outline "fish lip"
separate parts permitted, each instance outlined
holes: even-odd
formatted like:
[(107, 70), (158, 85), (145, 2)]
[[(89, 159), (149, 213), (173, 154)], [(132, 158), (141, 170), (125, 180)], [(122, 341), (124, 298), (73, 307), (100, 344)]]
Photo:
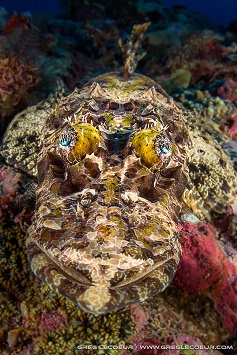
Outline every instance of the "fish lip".
[[(99, 271), (105, 265), (111, 272), (111, 267), (109, 263), (108, 264), (102, 264), (104, 260), (98, 260), (98, 264), (93, 267), (94, 257), (89, 264), (83, 263), (83, 267), (79, 262), (75, 267), (66, 266), (64, 262), (61, 267), (58, 257), (52, 256), (47, 253), (46, 254), (56, 266), (63, 275), (71, 280), (71, 281), (83, 286), (88, 287), (94, 286), (95, 287), (100, 287), (103, 285), (107, 288), (113, 290), (119, 289), (125, 287), (130, 286), (147, 278), (155, 269), (159, 268), (166, 263), (171, 259), (175, 259), (179, 260), (180, 254), (180, 248), (173, 248), (173, 250), (167, 250), (163, 255), (162, 260), (155, 261), (151, 258), (145, 259), (137, 259), (137, 265), (132, 267), (128, 265), (128, 268), (122, 268), (117, 265), (112, 265), (113, 277), (111, 278), (106, 277), (106, 274), (101, 273), (101, 278), (99, 283), (93, 280), (88, 279), (84, 274), (82, 270), (84, 268), (86, 268), (91, 265), (94, 270), (98, 269)], [(120, 282), (116, 283), (116, 273), (123, 273), (123, 277)]]
[[(142, 268), (145, 269), (140, 272), (138, 272), (130, 277), (126, 278), (119, 282), (115, 285), (110, 287), (111, 290), (115, 290), (127, 286), (125, 287), (130, 286), (134, 283), (135, 284), (137, 284), (137, 281), (141, 281), (146, 278), (147, 278), (149, 273), (150, 273), (158, 267), (160, 266), (170, 259), (171, 258), (168, 258), (162, 262), (158, 263), (154, 263), (154, 261), (150, 258), (148, 259), (138, 266)], [(131, 271), (132, 271), (132, 269), (128, 270)]]

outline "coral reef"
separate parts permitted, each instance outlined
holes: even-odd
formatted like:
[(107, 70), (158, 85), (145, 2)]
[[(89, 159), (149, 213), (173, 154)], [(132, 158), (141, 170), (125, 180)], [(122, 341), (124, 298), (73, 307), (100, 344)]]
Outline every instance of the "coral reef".
[[(2, 355), (85, 354), (129, 354), (208, 355), (226, 355), (226, 350), (142, 349), (143, 345), (173, 346), (222, 344), (233, 346), (227, 354), (237, 354), (236, 332), (237, 328), (236, 270), (237, 264), (236, 240), (237, 230), (237, 205), (228, 206), (226, 213), (213, 215), (210, 223), (203, 222), (186, 210), (184, 220), (180, 225), (180, 240), (183, 250), (178, 272), (170, 287), (163, 293), (143, 303), (103, 316), (90, 315), (81, 311), (70, 301), (56, 294), (33, 275), (26, 257), (25, 234), (34, 210), (34, 196), (32, 182), (14, 169), (1, 165), (0, 172), (0, 279), (0, 351)], [(70, 90), (85, 83), (88, 79), (105, 72), (119, 70), (122, 65), (122, 56), (118, 41), (120, 37), (124, 43), (128, 39), (133, 24), (151, 22), (141, 48), (148, 54), (138, 63), (138, 71), (156, 80), (186, 108), (198, 111), (200, 116), (216, 123), (226, 136), (221, 146), (232, 160), (233, 165), (237, 170), (237, 50), (236, 46), (237, 38), (236, 21), (225, 28), (215, 28), (200, 15), (193, 14), (182, 6), (168, 8), (160, 1), (128, 1), (123, 7), (120, 0), (113, 2), (105, 0), (99, 2), (62, 0), (65, 15), (55, 16), (44, 14), (7, 14), (6, 9), (0, 8), (0, 71), (1, 75), (0, 90), (1, 131), (5, 129), (8, 122), (18, 111), (43, 99), (56, 88), (56, 81), (61, 78)], [(112, 345), (114, 349), (90, 349), (85, 346)], [(127, 346), (127, 350), (115, 348), (119, 345)]]
[[(212, 344), (215, 345), (220, 344), (227, 338), (229, 334), (228, 330), (223, 327), (220, 315), (214, 308), (214, 302), (205, 295), (196, 295), (194, 296), (183, 290), (177, 288), (171, 287), (163, 293), (137, 306), (136, 314), (140, 313), (139, 317), (135, 318), (135, 322), (139, 324), (139, 331), (136, 331), (133, 337), (132, 342), (138, 354), (146, 353), (141, 347), (146, 344), (153, 345), (151, 344), (161, 345), (176, 346), (180, 344), (179, 339), (186, 336), (201, 344), (208, 345)], [(160, 353), (173, 353), (166, 350)], [(147, 319), (144, 326), (143, 319)], [(142, 319), (142, 325), (140, 323), (139, 319)], [(150, 353), (155, 355), (155, 352)]]
[(209, 90), (197, 89), (193, 88), (189, 88), (185, 90), (180, 90), (173, 95), (175, 100), (179, 101), (187, 108), (193, 110), (197, 110), (200, 116), (207, 118), (212, 121), (218, 124), (222, 132), (228, 136), (231, 140), (235, 141), (237, 136), (237, 109), (235, 104), (227, 101), (218, 96), (212, 96)]
[(196, 224), (185, 223), (181, 225), (180, 237), (183, 253), (177, 272), (172, 284), (192, 294), (205, 294), (215, 301), (215, 307), (222, 318), (223, 325), (228, 328), (231, 335), (237, 330), (237, 296), (236, 292), (237, 288), (237, 276), (234, 264), (229, 261), (219, 246), (216, 239), (217, 235), (217, 230), (212, 226), (201, 222)]
[[(184, 82), (191, 86), (198, 85), (210, 85), (214, 94), (219, 96), (228, 102), (233, 102), (236, 98), (236, 49), (236, 43), (232, 42), (230, 45), (226, 44), (226, 37), (210, 30), (203, 30), (192, 33), (187, 33), (184, 44), (183, 42), (179, 45), (170, 45), (167, 49), (163, 51), (163, 55), (158, 62), (154, 59), (148, 62), (145, 67), (147, 74), (155, 75), (157, 81), (167, 87), (169, 92), (173, 92), (179, 88), (188, 86), (181, 85)], [(180, 70), (182, 75), (182, 69), (184, 77), (189, 73), (189, 80), (180, 78), (177, 82), (171, 79), (177, 76)]]
[(31, 222), (32, 210), (34, 207), (35, 196), (34, 191), (35, 184), (30, 181), (28, 177), (25, 177), (15, 170), (11, 168), (1, 167), (0, 170), (0, 223), (8, 221), (9, 222), (14, 222), (20, 225), (21, 229), (25, 231)]
[(230, 78), (227, 78), (224, 83), (224, 84), (218, 87), (217, 92), (220, 97), (224, 100), (228, 102), (233, 102), (237, 100), (237, 82)]
[(1, 52), (0, 57), (0, 74), (1, 78), (0, 85), (0, 112), (1, 120), (0, 127), (1, 131), (5, 126), (6, 122), (5, 118), (9, 116), (16, 107), (27, 103), (27, 97), (29, 93), (36, 85), (39, 81), (39, 78), (37, 74), (37, 68), (33, 63), (21, 58), (13, 53), (9, 52)]
[[(21, 351), (30, 351), (30, 353), (35, 355), (44, 354), (80, 354), (76, 346), (89, 344), (106, 345), (109, 341), (109, 344), (114, 345), (121, 343), (125, 344), (124, 339), (128, 339), (129, 335), (133, 332), (134, 326), (128, 310), (124, 310), (107, 315), (98, 317), (85, 313), (77, 308), (72, 302), (52, 292), (49, 287), (45, 285), (41, 285), (40, 281), (32, 274), (26, 257), (25, 246), (25, 234), (15, 225), (10, 226), (3, 224), (0, 230), (1, 235), (0, 256), (0, 280), (2, 287), (0, 295), (0, 304), (1, 310), (0, 321), (1, 327), (0, 331), (1, 337), (1, 343), (0, 348), (3, 354), (8, 354), (7, 348), (10, 347), (12, 353), (21, 353)], [(83, 354), (94, 354), (92, 350), (84, 350)], [(116, 354), (117, 351), (110, 350), (108, 354)]]

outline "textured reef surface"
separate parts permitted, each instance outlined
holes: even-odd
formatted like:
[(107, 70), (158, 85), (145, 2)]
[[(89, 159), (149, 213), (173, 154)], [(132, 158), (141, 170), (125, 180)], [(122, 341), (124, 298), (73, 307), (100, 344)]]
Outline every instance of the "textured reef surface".
[[(69, 1), (62, 1), (64, 14), (57, 18), (47, 14), (9, 14), (0, 8), (0, 123), (1, 135), (5, 135), (5, 143), (2, 147), (3, 159), (0, 164), (0, 355), (61, 354), (161, 354), (178, 355), (213, 354), (237, 354), (237, 213), (235, 172), (237, 168), (237, 29), (235, 21), (225, 28), (216, 28), (200, 15), (191, 13), (181, 6), (168, 9), (159, 1), (132, 1), (121, 7), (119, 1)], [(77, 234), (73, 222), (76, 218), (89, 221), (87, 227), (90, 234), (90, 223), (97, 223), (101, 239), (98, 245), (103, 246), (103, 236), (109, 245), (114, 225), (125, 231), (129, 227), (129, 238), (123, 246), (123, 256), (119, 252), (114, 258), (118, 264), (126, 259), (135, 262), (141, 257), (151, 258), (162, 245), (172, 263), (152, 276), (170, 275), (164, 287), (148, 278), (150, 294), (144, 296), (143, 286), (135, 287), (140, 274), (116, 275), (114, 267), (112, 274), (114, 284), (121, 282), (122, 288), (127, 285), (128, 302), (120, 303), (118, 286), (106, 307), (109, 313), (97, 315), (85, 312), (77, 306), (93, 312), (80, 294), (94, 298), (106, 281), (99, 275), (97, 292), (91, 291), (88, 269), (81, 277), (82, 290), (72, 293), (56, 274), (52, 273), (47, 258), (36, 248), (36, 244), (46, 250), (49, 242), (51, 247), (57, 245), (58, 235), (62, 240), (61, 225)], [(160, 87), (159, 100), (150, 110), (160, 110), (159, 130), (150, 119), (133, 122), (131, 116), (146, 117), (140, 108), (144, 99), (140, 91), (135, 105), (126, 107), (126, 115), (122, 116), (116, 101), (122, 92), (113, 90), (115, 79), (102, 74), (121, 71), (128, 41), (133, 24), (151, 22), (138, 51), (139, 61), (134, 78), (135, 87), (140, 85)], [(71, 181), (89, 184), (89, 189), (80, 196), (80, 206), (72, 199), (70, 204), (55, 208), (55, 192), (75, 194), (86, 186), (59, 184), (62, 174), (73, 177)], [(117, 198), (118, 177), (125, 181), (126, 189), (121, 192), (124, 206), (132, 202), (137, 209), (127, 226), (110, 203)], [(114, 133), (122, 118), (124, 141), (119, 137), (116, 155), (122, 154), (125, 165), (118, 158), (104, 166), (105, 153), (114, 143)], [(167, 237), (167, 226), (162, 222), (160, 229), (161, 245), (155, 247), (149, 239), (154, 224), (163, 221), (164, 205), (167, 210), (171, 228)], [(155, 213), (142, 207), (147, 198), (151, 203), (162, 200), (159, 222), (155, 221)], [(80, 89), (86, 83), (99, 75), (99, 84), (90, 91), (90, 107), (83, 102), (91, 86), (86, 86), (82, 95)], [(94, 129), (89, 119), (99, 117), (98, 112), (104, 112), (107, 106), (106, 127), (99, 121)], [(140, 130), (133, 136), (132, 145), (135, 152), (133, 159), (126, 147), (132, 127), (136, 131), (138, 125)], [(138, 245), (132, 233), (139, 216), (143, 216)], [(44, 147), (40, 154), (40, 183), (37, 190), (36, 162), (42, 142)], [(79, 163), (65, 172), (62, 160), (71, 162), (79, 156)], [(82, 146), (70, 145), (75, 139), (75, 132), (84, 138)], [(130, 177), (142, 200), (126, 192), (131, 189)], [(160, 169), (163, 175), (158, 190), (154, 188), (157, 181), (154, 177)], [(103, 101), (108, 86), (112, 92), (109, 103)], [(166, 137), (160, 135), (162, 124), (169, 126)], [(179, 170), (175, 165), (185, 151), (188, 164), (179, 160)], [(177, 103), (174, 108), (159, 83)], [(170, 112), (178, 119), (173, 127), (168, 119)], [(26, 243), (27, 239), (32, 269), (39, 278), (32, 272), (27, 256)], [(87, 214), (90, 203), (94, 205), (95, 216)], [(152, 297), (154, 285), (164, 291)], [(137, 90), (131, 84), (129, 95), (136, 97)], [(171, 178), (180, 183), (175, 191), (170, 182)], [(116, 167), (117, 175), (112, 179), (107, 177)], [(73, 249), (87, 247), (85, 240), (83, 245), (70, 245)], [(124, 109), (127, 95), (125, 89), (125, 95), (120, 99)], [(107, 232), (102, 228), (105, 221), (111, 227)], [(44, 131), (43, 124), (48, 117), (48, 131)], [(104, 270), (110, 264), (104, 254)], [(174, 137), (178, 129), (180, 134), (170, 142), (167, 137)], [(75, 273), (71, 272), (69, 280), (73, 284)], [(45, 150), (51, 150), (50, 159), (46, 158)], [(180, 111), (193, 113), (183, 115), (181, 125)], [(61, 243), (62, 251), (68, 250), (68, 245)], [(155, 158), (156, 167), (148, 175)], [(35, 211), (35, 191), (39, 202)], [(64, 218), (65, 212), (71, 217), (68, 223)], [(96, 179), (101, 173), (100, 190)], [(75, 87), (79, 89), (62, 99), (62, 95), (68, 95)], [(30, 226), (32, 238), (26, 233)], [(169, 256), (175, 246), (176, 254)], [(64, 269), (64, 276), (68, 276), (68, 270)], [(28, 131), (19, 137), (18, 132)], [(187, 144), (191, 141), (196, 150)], [(127, 206), (123, 211), (131, 212)]]

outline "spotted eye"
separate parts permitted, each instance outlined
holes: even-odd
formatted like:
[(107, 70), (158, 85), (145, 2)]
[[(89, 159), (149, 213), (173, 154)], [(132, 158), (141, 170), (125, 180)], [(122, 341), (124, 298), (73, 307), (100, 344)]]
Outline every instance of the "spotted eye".
[(170, 148), (164, 145), (163, 145), (159, 147), (161, 148), (160, 149), (161, 153), (165, 154), (169, 154), (170, 152)]
[(60, 144), (61, 146), (66, 147), (70, 145), (71, 141), (70, 139), (67, 139), (60, 142)]
[(84, 159), (87, 154), (93, 153), (98, 146), (100, 139), (100, 135), (98, 130), (91, 124), (77, 122), (67, 126), (62, 132), (59, 137), (58, 143), (60, 148), (60, 152), (63, 157), (70, 163), (74, 163), (83, 159)]
[(69, 154), (75, 145), (77, 140), (77, 134), (76, 130), (72, 127), (68, 125), (61, 133), (59, 137), (58, 142), (60, 149), (60, 151), (64, 154)]
[(161, 159), (163, 159), (162, 156), (164, 157), (164, 155), (168, 156), (169, 155), (172, 153), (171, 141), (170, 140), (168, 137), (162, 134), (156, 137), (154, 145), (156, 151), (159, 156), (161, 156)]
[(170, 138), (166, 135), (159, 131), (155, 129), (144, 129), (134, 135), (132, 142), (132, 146), (135, 150), (135, 154), (140, 157), (143, 164), (149, 168), (153, 168), (155, 169), (163, 167), (168, 164), (172, 156), (172, 146)]

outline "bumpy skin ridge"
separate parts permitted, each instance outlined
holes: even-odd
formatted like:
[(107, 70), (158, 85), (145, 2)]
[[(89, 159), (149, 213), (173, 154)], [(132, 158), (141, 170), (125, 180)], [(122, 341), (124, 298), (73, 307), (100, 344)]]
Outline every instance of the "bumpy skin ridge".
[(128, 83), (117, 73), (110, 73), (97, 78), (94, 82), (88, 84), (80, 91), (76, 90), (62, 101), (51, 114), (44, 129), (43, 146), (38, 159), (39, 183), (37, 191), (37, 203), (34, 221), (28, 233), (28, 253), (34, 273), (50, 285), (58, 292), (71, 299), (85, 311), (100, 314), (123, 307), (131, 303), (142, 301), (167, 287), (175, 274), (181, 251), (177, 235), (177, 220), (181, 205), (181, 197), (186, 184), (186, 149), (188, 138), (182, 123), (182, 112), (160, 86), (150, 79), (139, 75), (132, 75)]
[[(2, 156), (9, 163), (29, 173), (38, 175), (37, 201), (34, 219), (27, 236), (27, 250), (33, 272), (57, 292), (69, 298), (84, 310), (96, 314), (102, 314), (145, 299), (164, 290), (170, 283), (176, 271), (181, 251), (177, 230), (178, 217), (182, 207), (190, 209), (201, 219), (211, 220), (213, 213), (225, 213), (227, 204), (235, 203), (237, 188), (236, 174), (228, 157), (221, 148), (221, 144), (227, 140), (215, 124), (204, 119), (194, 112), (185, 111), (172, 100), (158, 84), (145, 76), (134, 74), (127, 79), (118, 73), (109, 73), (98, 77), (84, 86), (81, 90), (76, 89), (73, 93), (59, 101), (52, 98), (16, 116), (5, 135), (2, 146)], [(24, 128), (24, 119), (28, 129)]]

